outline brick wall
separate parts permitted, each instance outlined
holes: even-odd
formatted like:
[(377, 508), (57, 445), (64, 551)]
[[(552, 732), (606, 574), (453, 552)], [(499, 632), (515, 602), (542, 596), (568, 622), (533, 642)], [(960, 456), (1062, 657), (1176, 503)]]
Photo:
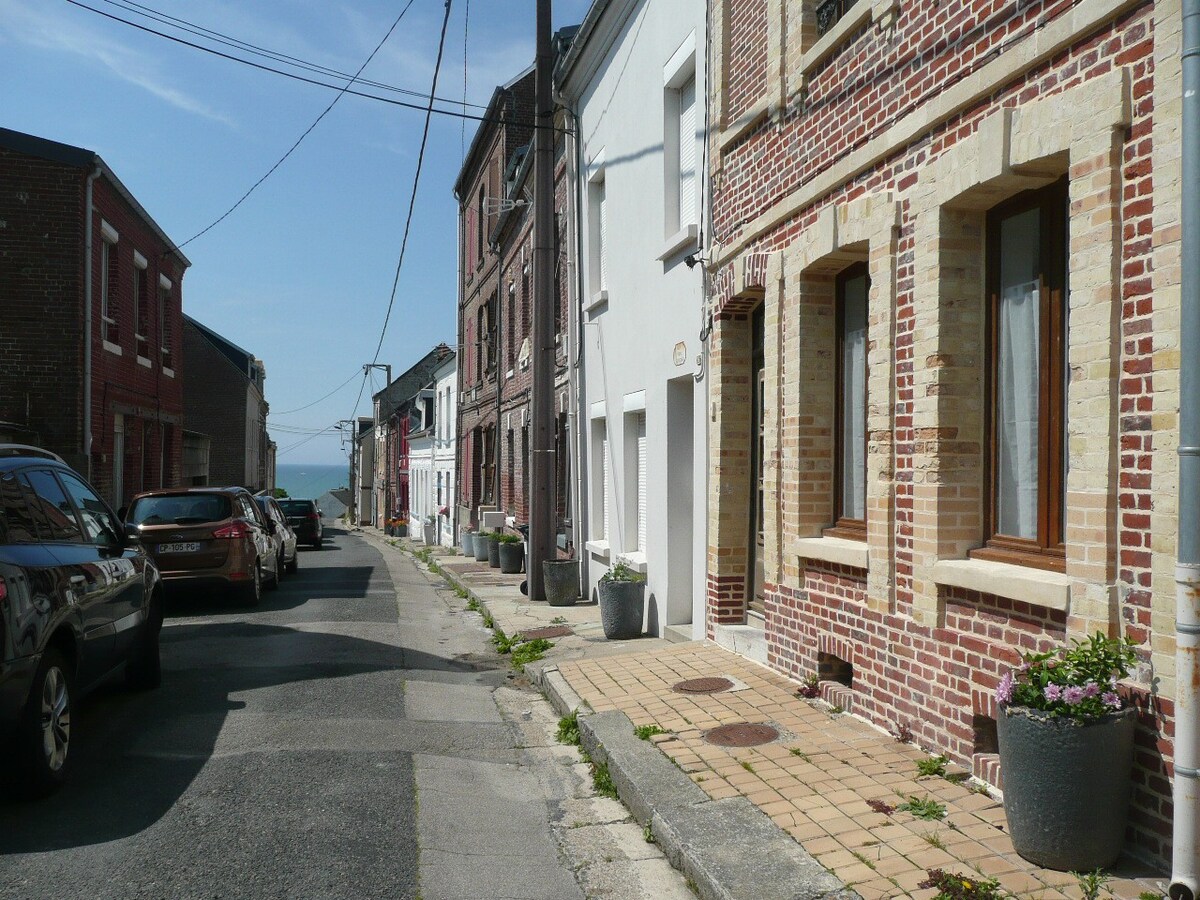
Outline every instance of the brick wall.
[[(1142, 707), (1131, 846), (1148, 856), (1169, 857), (1173, 662), (1169, 559), (1173, 546), (1173, 461), (1178, 358), (1171, 351), (1178, 306), (1176, 258), (1163, 256), (1178, 241), (1176, 150), (1155, 141), (1178, 142), (1177, 119), (1159, 123), (1157, 108), (1177, 109), (1177, 82), (1156, 82), (1155, 70), (1177, 53), (1178, 3), (1133, 2), (1082, 6), (1073, 2), (860, 3), (838, 46), (816, 59), (810, 23), (788, 21), (809, 4), (726, 0), (713, 13), (723, 131), (712, 140), (714, 246), (713, 452), (708, 589), (708, 624), (744, 620), (749, 478), (744, 434), (746, 310), (767, 303), (767, 374), (784, 405), (768, 412), (768, 541), (765, 627), (771, 666), (800, 678), (841, 660), (853, 667), (852, 709), (884, 727), (910, 727), (920, 744), (946, 753), (995, 781), (992, 693), (1001, 671), (1020, 651), (1044, 650), (1097, 628), (1137, 642), (1142, 663), (1128, 687)], [(1067, 559), (1062, 601), (1031, 603), (949, 582), (944, 565), (979, 545), (982, 516), (983, 383), (980, 292), (986, 212), (999, 201), (1062, 176), (1069, 179), (1071, 282)], [(828, 313), (828, 278), (855, 260), (871, 264), (868, 397), (868, 539), (860, 549), (819, 545), (828, 507), (828, 378), (812, 368), (829, 364), (833, 348), (812, 346)], [(768, 48), (759, 80), (744, 72), (737, 46)], [(732, 126), (747, 109), (759, 119)]]
[(247, 416), (248, 380), (206, 336), (190, 323), (185, 323), (183, 351), (187, 364), (183, 378), (187, 428), (208, 435), (211, 440), (209, 479), (210, 485), (243, 485), (246, 479)]

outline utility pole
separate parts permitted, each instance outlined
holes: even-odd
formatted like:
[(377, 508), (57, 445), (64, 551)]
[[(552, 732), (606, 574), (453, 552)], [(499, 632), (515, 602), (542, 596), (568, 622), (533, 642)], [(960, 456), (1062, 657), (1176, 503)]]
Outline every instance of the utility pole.
[(355, 480), (355, 456), (357, 449), (353, 419), (344, 419), (337, 422), (335, 426), (344, 436), (348, 430), (350, 439), (349, 470), (349, 488), (350, 492), (349, 503), (347, 508), (348, 524), (352, 525), (357, 523), (356, 503), (357, 491)]
[(528, 595), (531, 600), (545, 601), (542, 562), (556, 558), (555, 462), (553, 385), (555, 361), (554, 326), (554, 262), (555, 252), (553, 160), (554, 112), (552, 89), (553, 61), (551, 26), (551, 0), (537, 0), (536, 17), (534, 176), (534, 296), (532, 329), (533, 359), (531, 413), (532, 425), (531, 448)]
[[(383, 498), (383, 508), (381, 513), (385, 520), (391, 515), (391, 503), (390, 488), (392, 472), (389, 470), (387, 441), (384, 441), (384, 459), (382, 469), (384, 473)], [(371, 363), (363, 365), (364, 373), (369, 374), (372, 369), (383, 369), (385, 373), (385, 392), (391, 383), (391, 364), (386, 364)], [(379, 445), (380, 425), (379, 414), (373, 401), (372, 404), (372, 419), (373, 423), (372, 436), (376, 449)], [(380, 467), (378, 461), (374, 461), (375, 471), (379, 471)], [(371, 458), (375, 460), (375, 452)]]

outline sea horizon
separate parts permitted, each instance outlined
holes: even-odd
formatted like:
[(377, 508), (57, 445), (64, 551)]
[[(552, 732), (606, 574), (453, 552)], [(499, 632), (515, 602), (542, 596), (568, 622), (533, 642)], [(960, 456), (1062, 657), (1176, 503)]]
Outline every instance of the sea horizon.
[(316, 499), (328, 491), (347, 487), (349, 483), (348, 463), (336, 464), (326, 464), (276, 463), (276, 486), (285, 489), (289, 496), (300, 499)]

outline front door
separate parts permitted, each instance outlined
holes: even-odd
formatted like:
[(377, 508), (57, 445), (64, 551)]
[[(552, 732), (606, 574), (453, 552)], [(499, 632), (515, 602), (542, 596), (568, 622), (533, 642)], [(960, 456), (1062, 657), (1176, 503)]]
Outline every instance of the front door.
[(751, 356), (752, 418), (750, 433), (751, 448), (750, 501), (749, 520), (750, 524), (747, 596), (750, 612), (764, 616), (765, 535), (764, 522), (764, 481), (765, 419), (765, 353), (764, 348), (765, 302), (759, 304), (753, 315)]

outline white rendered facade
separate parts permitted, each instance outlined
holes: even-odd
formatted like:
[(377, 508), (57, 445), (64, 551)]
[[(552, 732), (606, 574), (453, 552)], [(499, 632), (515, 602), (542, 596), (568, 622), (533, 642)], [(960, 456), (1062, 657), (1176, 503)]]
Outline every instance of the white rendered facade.
[(689, 637), (704, 638), (706, 478), (706, 406), (705, 349), (699, 337), (704, 319), (703, 267), (688, 265), (699, 252), (704, 212), (706, 3), (695, 0), (595, 0), (558, 75), (560, 91), (577, 122), (579, 138), (570, 157), (575, 171), (579, 269), (573, 308), (581, 320), (580, 352), (584, 363), (579, 407), (580, 489), (587, 502), (578, 516), (586, 593), (592, 597), (599, 578), (621, 559), (646, 574), (647, 630), (657, 635), (672, 625)]
[(435, 525), (435, 541), (445, 546), (454, 546), (454, 526), (455, 500), (454, 496), (456, 397), (457, 371), (456, 356), (451, 356), (435, 370), (433, 383), (422, 391), (417, 410), (421, 419), (414, 422), (409, 439), (410, 485), (409, 535), (416, 540), (423, 539), (422, 525), (431, 518)]

